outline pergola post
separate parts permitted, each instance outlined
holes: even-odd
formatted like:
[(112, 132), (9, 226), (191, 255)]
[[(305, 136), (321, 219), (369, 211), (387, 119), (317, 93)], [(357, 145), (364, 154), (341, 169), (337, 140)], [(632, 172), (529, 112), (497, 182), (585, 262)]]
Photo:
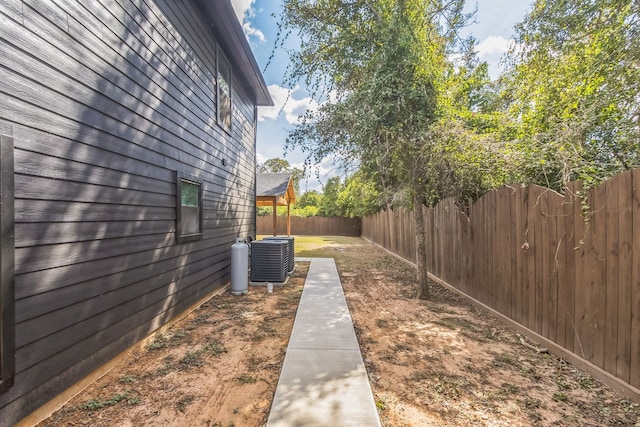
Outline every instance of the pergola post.
[(277, 234), (277, 202), (275, 196), (272, 203), (273, 211), (273, 236), (276, 236)]
[(290, 236), (291, 234), (291, 217), (290, 208), (291, 206), (289, 202), (287, 205), (287, 236)]

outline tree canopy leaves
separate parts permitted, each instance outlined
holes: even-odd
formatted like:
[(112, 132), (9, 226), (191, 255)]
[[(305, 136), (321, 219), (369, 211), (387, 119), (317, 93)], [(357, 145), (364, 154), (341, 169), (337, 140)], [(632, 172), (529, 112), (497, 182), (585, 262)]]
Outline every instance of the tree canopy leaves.
[[(291, 53), (292, 62), (287, 77), (290, 83), (303, 80), (321, 107), (306, 114), (287, 138), (287, 148), (301, 148), (307, 155), (307, 163), (318, 163), (330, 155), (340, 157), (346, 170), (358, 171), (357, 186), (370, 189), (367, 207), (354, 205), (353, 212), (366, 212), (369, 207), (404, 205), (430, 207), (444, 197), (475, 198), (491, 188), (516, 180), (541, 184), (560, 190), (570, 180), (581, 179), (591, 186), (640, 162), (640, 3), (636, 0), (536, 0), (525, 20), (517, 26), (517, 39), (507, 57), (508, 69), (496, 82), (489, 79), (487, 64), (477, 61), (474, 38), (461, 38), (459, 31), (471, 17), (463, 13), (465, 0), (285, 0), (281, 31), (297, 33), (301, 39), (300, 49)], [(425, 296), (424, 240), (421, 210), (416, 208), (418, 279)]]
[[(339, 0), (309, 1), (285, 1), (285, 25), (298, 30), (303, 41), (301, 50), (293, 55), (293, 66), (290, 78), (302, 77), (317, 90), (330, 90), (336, 93), (337, 102), (327, 102), (316, 111), (309, 112), (289, 135), (286, 145), (301, 148), (308, 154), (310, 162), (317, 163), (331, 154), (343, 159), (345, 169), (361, 169), (364, 178), (373, 180), (379, 193), (387, 197), (386, 204), (394, 204), (403, 200), (411, 204), (413, 192), (424, 203), (430, 204), (456, 191), (433, 184), (442, 181), (440, 175), (452, 172), (441, 168), (447, 164), (433, 158), (434, 151), (442, 155), (470, 147), (466, 143), (449, 150), (441, 146), (442, 139), (433, 132), (447, 126), (431, 126), (439, 122), (457, 121), (457, 128), (481, 128), (487, 131), (496, 126), (487, 105), (491, 100), (483, 86), (489, 81), (486, 64), (477, 64), (472, 50), (473, 40), (462, 40), (456, 33), (469, 17), (462, 14), (463, 1), (406, 0), (350, 1)], [(448, 57), (459, 49), (463, 60), (458, 68)], [(474, 140), (476, 145), (483, 145), (487, 138)], [(488, 146), (471, 148), (486, 151)], [(458, 142), (444, 137), (447, 142)]]
[[(285, 0), (284, 26), (299, 33), (302, 41), (300, 50), (292, 55), (291, 79), (302, 78), (315, 91), (333, 91), (337, 101), (323, 104), (318, 111), (309, 112), (287, 139), (287, 145), (302, 148), (316, 164), (329, 154), (340, 155), (346, 163), (356, 163), (365, 177), (371, 179), (379, 194), (391, 196), (413, 206), (432, 204), (445, 194), (440, 191), (445, 176), (451, 176), (449, 154), (457, 154), (468, 146), (453, 139), (441, 137), (440, 131), (446, 127), (445, 122), (459, 117), (454, 107), (471, 105), (471, 90), (458, 90), (454, 99), (446, 83), (457, 74), (448, 56), (473, 44), (458, 37), (458, 30), (469, 18), (462, 13), (464, 0), (439, 1), (435, 0)], [(414, 209), (417, 227), (417, 253), (419, 296), (426, 297), (428, 293), (422, 209)], [(454, 147), (443, 147), (443, 141), (456, 143)]]
[(524, 179), (560, 189), (570, 180), (581, 179), (589, 185), (595, 184), (625, 169), (640, 165), (640, 44), (640, 2), (632, 0), (564, 0), (544, 1), (538, 0), (525, 20), (517, 26), (518, 38), (510, 53), (510, 73), (507, 77), (507, 94), (513, 101), (510, 106), (510, 114), (517, 129), (518, 149), (521, 154), (519, 161), (525, 174)]

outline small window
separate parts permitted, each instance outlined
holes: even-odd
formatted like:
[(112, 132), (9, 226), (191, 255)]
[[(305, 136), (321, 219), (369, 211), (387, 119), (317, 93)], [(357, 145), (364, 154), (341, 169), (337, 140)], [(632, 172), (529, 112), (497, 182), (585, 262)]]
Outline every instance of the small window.
[(177, 216), (177, 222), (176, 226), (178, 243), (186, 242), (201, 239), (203, 235), (202, 229), (203, 223), (202, 194), (202, 181), (196, 178), (177, 173)]
[(218, 103), (217, 107), (218, 115), (217, 119), (220, 126), (227, 131), (231, 131), (232, 114), (231, 91), (231, 68), (229, 63), (220, 50), (218, 50), (217, 61), (217, 99)]
[(14, 179), (13, 156), (13, 138), (4, 134), (12, 134), (12, 129), (0, 123), (0, 254), (0, 392), (7, 390), (13, 385), (15, 372), (15, 322), (14, 291), (15, 287), (14, 246)]

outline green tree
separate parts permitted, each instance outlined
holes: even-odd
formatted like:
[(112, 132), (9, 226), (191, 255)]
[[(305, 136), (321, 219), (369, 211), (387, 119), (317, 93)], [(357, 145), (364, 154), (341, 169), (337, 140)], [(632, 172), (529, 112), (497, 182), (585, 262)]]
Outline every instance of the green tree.
[(640, 109), (640, 3), (636, 0), (537, 0), (526, 19), (516, 27), (518, 32), (517, 43), (510, 53), (510, 68), (507, 97), (511, 99), (511, 115), (516, 126), (521, 167), (525, 179), (560, 189), (570, 180), (581, 179), (591, 186), (625, 169), (640, 165), (640, 152), (638, 148)]
[(318, 214), (322, 216), (344, 216), (344, 212), (340, 203), (339, 196), (344, 187), (339, 176), (335, 176), (330, 178), (329, 178), (323, 187), (323, 195), (321, 204), (319, 205)]
[(376, 189), (375, 182), (367, 177), (362, 171), (358, 171), (346, 179), (343, 190), (339, 194), (338, 198), (342, 211), (343, 215), (352, 218), (365, 216), (379, 211), (382, 207), (380, 195)]
[(315, 190), (309, 190), (300, 196), (297, 201), (296, 205), (302, 208), (308, 207), (309, 206), (318, 207), (321, 205), (323, 196), (321, 193)]
[(318, 207), (309, 205), (304, 207), (300, 207), (296, 205), (294, 205), (294, 207), (291, 212), (291, 216), (306, 217), (317, 216), (318, 214)]
[[(442, 158), (450, 153), (456, 154), (467, 147), (451, 138), (442, 138), (448, 122), (453, 119), (464, 125), (463, 117), (451, 111), (457, 104), (446, 85), (456, 75), (454, 66), (449, 59), (459, 45), (468, 53), (473, 42), (460, 40), (456, 32), (468, 19), (462, 12), (464, 0), (441, 1), (435, 0), (285, 0), (284, 28), (291, 31), (298, 31), (302, 41), (300, 51), (292, 53), (293, 65), (290, 80), (304, 78), (307, 84), (322, 95), (331, 89), (336, 92), (339, 101), (325, 104), (318, 110), (307, 114), (300, 125), (288, 136), (287, 145), (300, 147), (309, 154), (309, 161), (318, 163), (329, 154), (339, 154), (347, 164), (358, 164), (376, 183), (376, 191), (386, 197), (388, 206), (399, 200), (414, 207), (416, 229), (418, 297), (428, 298), (425, 235), (421, 205), (432, 205), (442, 195), (441, 184), (444, 176), (453, 175), (449, 166), (455, 163)], [(442, 140), (455, 143), (454, 147), (443, 147)], [(472, 90), (460, 96), (472, 97)]]
[(291, 169), (290, 163), (287, 160), (279, 158), (272, 158), (267, 160), (263, 163), (258, 165), (258, 172), (263, 173), (283, 173), (287, 172), (288, 173)]
[(292, 215), (304, 217), (314, 216), (318, 215), (319, 208), (322, 202), (323, 196), (322, 194), (315, 190), (311, 190), (304, 193), (298, 197), (296, 203), (292, 212)]

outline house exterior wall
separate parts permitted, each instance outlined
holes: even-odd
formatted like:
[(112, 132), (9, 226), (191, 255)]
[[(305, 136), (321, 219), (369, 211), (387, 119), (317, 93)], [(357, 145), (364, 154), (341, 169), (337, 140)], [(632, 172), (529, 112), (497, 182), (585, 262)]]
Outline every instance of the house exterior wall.
[[(7, 0), (0, 2), (0, 124), (13, 136), (15, 231), (15, 372), (14, 385), (0, 394), (0, 419), (3, 425), (13, 424), (101, 365), (228, 281), (231, 245), (235, 237), (255, 235), (255, 103), (245, 91), (243, 81), (232, 72), (233, 125), (229, 134), (216, 123), (216, 43), (209, 23), (196, 2), (189, 0), (120, 0), (70, 1)], [(176, 173), (193, 176), (203, 181), (203, 239), (179, 244), (176, 240)], [(234, 69), (235, 52), (224, 52)]]

